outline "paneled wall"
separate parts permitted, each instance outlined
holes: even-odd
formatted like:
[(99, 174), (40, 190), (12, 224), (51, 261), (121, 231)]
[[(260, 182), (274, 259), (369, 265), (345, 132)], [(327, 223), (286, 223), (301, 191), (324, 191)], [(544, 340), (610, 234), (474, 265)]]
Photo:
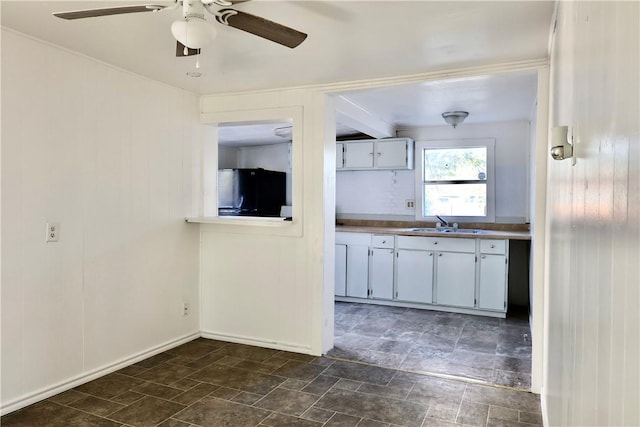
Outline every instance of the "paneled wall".
[[(6, 412), (70, 386), (90, 375), (198, 332), (198, 226), (184, 223), (184, 216), (196, 214), (199, 189), (199, 147), (198, 98), (192, 94), (160, 84), (5, 30), (2, 31), (2, 409)], [(59, 242), (45, 244), (45, 223), (59, 223)], [(182, 302), (191, 303), (191, 315), (181, 317)]]
[[(257, 121), (265, 114), (272, 119), (292, 117), (289, 110), (299, 111), (300, 117), (294, 117), (291, 151), (293, 221), (281, 222), (224, 218), (201, 225), (201, 328), (203, 336), (262, 346), (316, 354), (326, 351), (332, 339), (333, 309), (333, 287), (323, 287), (323, 269), (329, 269), (333, 278), (333, 263), (323, 264), (328, 239), (329, 255), (333, 259), (334, 218), (333, 208), (328, 216), (324, 205), (325, 195), (329, 188), (324, 181), (327, 172), (335, 170), (335, 151), (328, 150), (328, 143), (335, 144), (334, 140), (325, 141), (325, 112), (321, 107), (326, 101), (324, 95), (308, 90), (282, 90), (238, 94), (202, 96), (201, 101), (201, 118), (204, 122), (229, 121)], [(289, 144), (253, 153), (240, 153), (240, 166), (257, 166), (260, 158), (274, 150), (282, 152)], [(205, 165), (218, 163), (205, 159)], [(336, 135), (334, 129), (326, 135)], [(325, 236), (327, 227), (332, 231)]]
[[(398, 131), (398, 137), (409, 137), (417, 141), (486, 138), (495, 138), (496, 178), (496, 222), (509, 223), (528, 223), (529, 172), (529, 123), (526, 121), (478, 124), (464, 124), (455, 129), (449, 126), (438, 126), (404, 129)], [(406, 171), (337, 171), (336, 186), (336, 211), (337, 217), (411, 220), (415, 219), (415, 208), (407, 208), (406, 201), (415, 199), (415, 173), (419, 173), (414, 170)]]
[(640, 139), (639, 135), (640, 99), (640, 2), (559, 2), (558, 23), (553, 43), (551, 63), (551, 106), (550, 125), (573, 125), (576, 163), (573, 167), (570, 160), (549, 162), (548, 205), (549, 237), (548, 254), (549, 275), (547, 288), (548, 324), (543, 397), (548, 425), (640, 425), (640, 284)]

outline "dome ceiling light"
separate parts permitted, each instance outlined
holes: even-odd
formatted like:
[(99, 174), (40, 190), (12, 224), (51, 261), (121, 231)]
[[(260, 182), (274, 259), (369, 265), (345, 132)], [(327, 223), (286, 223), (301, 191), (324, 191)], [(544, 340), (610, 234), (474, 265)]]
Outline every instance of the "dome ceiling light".
[(442, 116), (446, 122), (448, 124), (455, 128), (460, 124), (468, 117), (469, 113), (465, 111), (451, 111), (442, 113)]

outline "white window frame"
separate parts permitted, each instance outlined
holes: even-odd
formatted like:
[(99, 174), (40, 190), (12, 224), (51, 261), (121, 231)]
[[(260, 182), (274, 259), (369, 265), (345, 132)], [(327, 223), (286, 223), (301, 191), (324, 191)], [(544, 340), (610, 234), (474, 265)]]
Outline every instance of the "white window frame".
[(462, 148), (475, 148), (482, 147), (487, 149), (487, 169), (486, 173), (487, 205), (487, 212), (486, 216), (443, 216), (449, 222), (467, 223), (472, 222), (493, 223), (495, 220), (495, 139), (491, 138), (476, 139), (438, 140), (416, 141), (415, 152), (416, 165), (415, 172), (415, 187), (416, 209), (415, 216), (417, 221), (429, 221), (434, 222), (439, 220), (433, 216), (423, 216), (424, 205), (423, 201), (424, 191), (424, 150), (435, 149)]

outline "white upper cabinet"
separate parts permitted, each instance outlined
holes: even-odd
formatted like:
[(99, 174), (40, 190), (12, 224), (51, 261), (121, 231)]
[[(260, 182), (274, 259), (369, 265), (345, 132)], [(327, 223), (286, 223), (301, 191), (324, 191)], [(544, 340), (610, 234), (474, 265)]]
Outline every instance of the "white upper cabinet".
[(399, 169), (413, 169), (413, 159), (414, 141), (408, 138), (393, 138), (391, 139), (363, 140), (343, 141), (343, 167), (337, 169), (346, 170)]
[[(413, 169), (413, 160), (410, 165), (409, 164), (409, 145), (413, 148), (413, 143), (409, 144), (408, 139), (393, 139), (389, 140), (380, 140), (375, 145), (375, 168), (396, 169)], [(411, 155), (411, 161), (413, 159), (413, 155)]]
[(344, 169), (358, 169), (373, 168), (374, 150), (374, 143), (370, 141), (363, 141), (361, 142), (352, 142), (344, 143)]

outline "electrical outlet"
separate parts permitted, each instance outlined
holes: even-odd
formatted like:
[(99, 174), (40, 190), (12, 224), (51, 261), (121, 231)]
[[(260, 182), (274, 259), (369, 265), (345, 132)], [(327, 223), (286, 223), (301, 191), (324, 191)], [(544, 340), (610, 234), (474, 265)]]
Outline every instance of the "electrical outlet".
[(52, 222), (46, 224), (46, 235), (45, 242), (56, 242), (58, 241), (59, 233), (59, 227), (58, 223), (54, 223)]
[(189, 304), (185, 302), (183, 302), (182, 307), (182, 316), (188, 316), (189, 314)]
[(407, 199), (406, 202), (406, 208), (414, 208), (415, 202), (413, 199)]

